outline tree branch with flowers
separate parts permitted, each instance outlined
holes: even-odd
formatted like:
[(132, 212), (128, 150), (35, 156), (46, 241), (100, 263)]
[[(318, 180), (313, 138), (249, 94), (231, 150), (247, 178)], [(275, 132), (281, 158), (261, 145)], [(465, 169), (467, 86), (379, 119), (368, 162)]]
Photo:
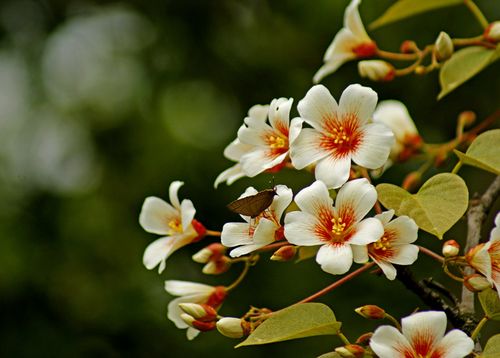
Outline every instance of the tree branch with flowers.
[[(500, 352), (500, 335), (479, 341), (481, 329), (491, 321), (500, 320), (500, 213), (488, 215), (500, 192), (500, 129), (491, 129), (500, 116), (500, 110), (474, 124), (476, 115), (471, 111), (462, 112), (457, 119), (456, 137), (445, 143), (428, 143), (422, 138), (405, 105), (395, 100), (379, 101), (374, 89), (356, 84), (349, 85), (336, 100), (327, 87), (316, 83), (296, 105), (299, 116), (292, 119), (293, 98), (274, 98), (269, 105), (254, 105), (248, 112), (234, 140), (225, 149), (224, 156), (236, 163), (215, 178), (215, 189), (224, 182), (228, 185), (243, 177), (253, 178), (262, 173), (284, 170), (305, 170), (315, 177), (310, 184), (295, 193), (283, 183), (264, 193), (250, 186), (242, 193), (235, 209), (243, 221), (225, 223), (221, 230), (211, 230), (195, 219), (196, 210), (189, 199), (179, 200), (178, 192), (183, 183), (177, 180), (169, 186), (170, 204), (157, 197), (146, 198), (138, 221), (145, 230), (162, 236), (147, 247), (142, 260), (147, 269), (165, 270), (167, 257), (183, 247), (212, 235), (221, 241), (209, 244), (193, 256), (193, 260), (204, 265), (202, 272), (209, 275), (223, 274), (239, 262), (244, 264), (239, 276), (231, 284), (215, 286), (186, 281), (166, 280), (166, 292), (178, 297), (168, 304), (168, 317), (179, 329), (187, 329), (188, 340), (203, 332), (217, 330), (225, 336), (243, 340), (236, 347), (264, 344), (319, 335), (337, 335), (343, 344), (320, 357), (464, 357), (484, 351), (482, 357), (493, 357)], [(420, 48), (411, 40), (403, 42), (399, 53), (382, 50), (367, 33), (358, 11), (360, 0), (352, 0), (344, 13), (344, 25), (326, 51), (323, 65), (313, 77), (315, 83), (336, 71), (347, 61), (362, 59), (358, 65), (360, 75), (378, 81), (388, 81), (413, 73), (420, 75), (440, 70), (441, 98), (500, 57), (500, 21), (490, 23), (472, 1), (437, 0), (433, 1), (399, 0), (370, 27), (383, 26), (410, 16), (441, 7), (464, 4), (484, 30), (475, 37), (460, 40), (442, 32), (433, 43)], [(332, 275), (333, 283), (276, 311), (252, 306), (238, 317), (223, 317), (222, 304), (244, 280), (250, 269), (267, 257), (285, 263), (314, 258), (322, 270)], [(387, 319), (391, 325), (380, 325), (372, 332), (353, 339), (346, 337), (332, 310), (316, 300), (376, 267), (389, 280), (399, 280), (433, 310), (411, 312), (400, 320), (380, 307), (370, 304), (352, 309), (364, 318), (376, 320)], [(498, 176), (482, 196), (471, 196), (467, 185), (459, 174), (463, 164)], [(440, 253), (434, 252), (419, 240), (419, 232), (426, 232), (441, 240), (467, 214), (468, 234), (460, 238), (445, 240)], [(429, 255), (450, 281), (438, 282), (431, 278), (420, 279), (411, 271), (420, 254)], [(414, 162), (418, 168), (408, 173), (400, 185), (384, 182), (385, 169), (406, 162)], [(488, 240), (481, 240), (481, 232), (491, 215), (495, 221)], [(457, 298), (447, 287), (456, 280), (463, 286), (462, 298)], [(442, 163), (453, 155), (457, 164), (451, 172), (442, 171)], [(396, 69), (389, 61), (409, 61), (408, 67)], [(480, 311), (473, 306), (476, 294), (481, 302)], [(449, 322), (453, 329), (445, 333)]]

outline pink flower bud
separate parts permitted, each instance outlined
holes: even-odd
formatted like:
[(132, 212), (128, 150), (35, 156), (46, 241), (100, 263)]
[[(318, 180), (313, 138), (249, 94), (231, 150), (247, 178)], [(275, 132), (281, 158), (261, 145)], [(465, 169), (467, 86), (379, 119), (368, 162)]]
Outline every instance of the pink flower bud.
[(381, 319), (385, 317), (385, 311), (381, 308), (375, 305), (366, 305), (355, 309), (355, 312), (359, 314), (363, 317), (369, 319)]
[(485, 29), (485, 30), (483, 35), (484, 39), (490, 42), (495, 43), (499, 41), (500, 41), (500, 21), (496, 21), (492, 23)]
[(281, 247), (276, 251), (274, 252), (270, 259), (276, 261), (284, 262), (292, 260), (295, 256), (297, 251), (297, 246), (291, 245), (286, 245)]
[(443, 244), (442, 251), (443, 256), (448, 257), (453, 257), (458, 255), (459, 254), (460, 246), (455, 240), (448, 240)]
[(242, 338), (245, 334), (245, 330), (243, 327), (243, 320), (239, 318), (228, 317), (224, 317), (217, 322), (216, 326), (218, 331), (223, 335), (230, 338)]
[(478, 274), (473, 274), (464, 278), (464, 286), (469, 290), (473, 292), (479, 292), (491, 287), (491, 283), (483, 276)]
[(395, 76), (395, 70), (393, 66), (389, 63), (385, 61), (381, 60), (368, 60), (366, 61), (360, 61), (358, 64), (358, 71), (360, 75), (374, 81), (391, 81)]

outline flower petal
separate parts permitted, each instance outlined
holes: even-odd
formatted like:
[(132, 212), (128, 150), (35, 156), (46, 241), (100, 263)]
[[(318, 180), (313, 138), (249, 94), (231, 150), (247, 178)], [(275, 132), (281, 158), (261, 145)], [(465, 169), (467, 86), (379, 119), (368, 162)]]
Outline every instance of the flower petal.
[(268, 169), (272, 168), (281, 163), (286, 159), (288, 152), (276, 155), (270, 156), (270, 152), (268, 148), (258, 147), (251, 151), (250, 151), (241, 158), (241, 163), (243, 171), (248, 177), (253, 177), (263, 172)]
[(233, 166), (227, 169), (219, 174), (214, 182), (214, 188), (216, 189), (220, 183), (225, 182), (227, 182), (227, 185), (230, 185), (235, 181), (245, 176), (245, 174), (243, 171), (240, 163), (238, 163)]
[(165, 262), (168, 257), (174, 252), (180, 248), (188, 244), (192, 241), (193, 237), (188, 235), (174, 235), (176, 236), (163, 237), (154, 241), (148, 245), (144, 253), (143, 258), (143, 263), (146, 268), (151, 270), (159, 264), (159, 273), (163, 272), (165, 266)]
[(325, 86), (321, 85), (315, 85), (307, 92), (305, 96), (298, 104), (297, 108), (300, 115), (303, 119), (317, 130), (321, 131), (324, 123), (326, 119), (337, 116), (338, 108), (338, 104)]
[(333, 40), (329, 46), (326, 51), (323, 59), (325, 63), (325, 66), (330, 63), (336, 63), (340, 62), (337, 67), (337, 68), (345, 62), (356, 58), (356, 56), (352, 50), (353, 47), (357, 45), (360, 41), (356, 37), (350, 29), (342, 28), (335, 36)]
[(198, 336), (200, 332), (200, 331), (192, 327), (188, 327), (188, 329), (186, 331), (186, 335), (188, 340), (192, 340)]
[(383, 226), (380, 221), (374, 218), (366, 218), (357, 224), (355, 228), (355, 233), (350, 237), (348, 242), (351, 244), (360, 245), (366, 245), (370, 243), (378, 241), (382, 236), (384, 232)]
[(245, 123), (246, 124), (250, 126), (254, 126), (258, 127), (260, 122), (260, 124), (264, 124), (266, 120), (268, 113), (269, 109), (269, 105), (254, 105), (249, 109), (248, 114), (244, 121)]
[(363, 178), (349, 181), (341, 187), (337, 195), (335, 207), (341, 212), (345, 207), (352, 211), (355, 217), (355, 221), (360, 221), (373, 207), (377, 199), (377, 193), (373, 185), (370, 184), (367, 179)]
[(441, 358), (460, 358), (468, 356), (472, 351), (474, 347), (474, 341), (462, 331), (457, 329), (454, 329), (447, 333), (443, 339), (441, 340), (436, 348), (436, 351), (443, 352)]
[(380, 326), (375, 331), (370, 340), (370, 348), (380, 357), (387, 358), (385, 357), (398, 358), (406, 357), (403, 353), (409, 352), (408, 357), (411, 357), (414, 351), (407, 339), (395, 328), (391, 326)]
[(369, 87), (365, 87), (358, 84), (354, 84), (347, 87), (343, 92), (339, 101), (340, 115), (339, 117), (343, 119), (348, 119), (354, 116), (357, 118), (359, 125), (363, 125), (369, 121), (375, 109), (378, 97), (377, 93)]
[(274, 233), (280, 227), (272, 221), (265, 218), (261, 218), (255, 229), (252, 239), (253, 239), (253, 243), (258, 244), (262, 244), (266, 245), (270, 243), (274, 242), (275, 238)]
[(418, 246), (410, 244), (399, 245), (393, 246), (393, 255), (386, 260), (392, 263), (400, 265), (411, 265), (417, 260), (418, 256), (419, 250)]
[(381, 221), (384, 226), (389, 223), (392, 218), (394, 215), (395, 211), (392, 209), (383, 212), (374, 216), (376, 218)]
[(175, 181), (170, 184), (169, 189), (169, 196), (170, 202), (174, 208), (180, 210), (180, 203), (178, 197), (178, 191), (180, 187), (184, 185), (184, 183), (180, 181)]
[(171, 229), (169, 223), (173, 218), (178, 218), (179, 212), (169, 204), (157, 197), (147, 197), (144, 202), (141, 211), (139, 218), (139, 222), (145, 231), (156, 234), (165, 235), (171, 233)]
[(386, 100), (379, 103), (373, 114), (373, 122), (376, 122), (384, 124), (392, 130), (398, 142), (403, 142), (406, 135), (411, 134), (417, 135), (418, 133), (417, 129), (406, 107), (402, 102), (394, 100)]
[(311, 214), (316, 217), (319, 217), (320, 213), (327, 209), (331, 210), (333, 206), (333, 200), (330, 196), (327, 188), (324, 182), (318, 180), (309, 186), (303, 189), (297, 194), (295, 198), (295, 202), (300, 209), (304, 212)]
[(278, 220), (280, 219), (282, 215), (285, 210), (290, 204), (293, 198), (293, 194), (292, 190), (285, 185), (277, 185), (275, 189), (277, 194), (273, 199), (273, 201), (269, 208), (275, 215)]
[(259, 128), (255, 128), (243, 126), (239, 128), (237, 136), (241, 142), (252, 146), (256, 146), (267, 147), (267, 142), (266, 144), (265, 137), (266, 133), (274, 133), (275, 131), (268, 124), (264, 124)]
[(213, 291), (215, 287), (208, 285), (200, 283), (187, 281), (177, 280), (167, 280), (164, 287), (166, 291), (170, 294), (174, 296), (189, 296), (202, 294), (208, 297)]
[(288, 99), (284, 98), (277, 99), (273, 99), (269, 108), (269, 113), (268, 117), (271, 125), (275, 130), (279, 131), (282, 135), (286, 135), (288, 137), (290, 119), (289, 118), (291, 108), (293, 101), (292, 97)]
[(286, 213), (285, 219), (284, 234), (286, 238), (290, 243), (301, 246), (314, 246), (323, 244), (321, 238), (316, 235), (315, 230), (317, 219), (309, 213), (298, 211)]
[(396, 279), (397, 273), (397, 272), (394, 266), (389, 262), (375, 259), (377, 258), (372, 257), (373, 261), (380, 267), (387, 279), (392, 280)]
[(362, 0), (352, 0), (346, 9), (344, 15), (344, 26), (353, 32), (353, 33), (358, 39), (367, 41), (371, 41), (365, 29), (360, 17), (358, 7), (361, 1)]
[(336, 158), (331, 155), (328, 155), (319, 161), (315, 169), (315, 175), (316, 179), (320, 180), (326, 184), (328, 188), (338, 188), (348, 181), (350, 170), (351, 164), (351, 160), (350, 156), (340, 157), (342, 158)]
[(290, 156), (293, 166), (298, 169), (302, 169), (311, 164), (329, 155), (329, 152), (322, 148), (320, 144), (323, 135), (319, 132), (310, 128), (304, 128), (297, 137), (290, 147)]
[(352, 154), (352, 158), (355, 163), (369, 169), (376, 169), (382, 167), (388, 159), (391, 148), (394, 142), (394, 136), (391, 130), (385, 125), (377, 123), (370, 123), (363, 128), (363, 138), (356, 150)]
[(250, 225), (247, 223), (226, 223), (223, 227), (221, 235), (221, 242), (224, 246), (228, 247), (232, 247), (242, 245), (247, 245), (253, 243), (252, 237), (250, 234)]
[(261, 243), (259, 244), (251, 244), (240, 246), (232, 250), (231, 249), (230, 256), (233, 258), (242, 256), (259, 249), (267, 245), (266, 243)]
[(194, 218), (196, 211), (193, 204), (191, 200), (185, 198), (182, 202), (180, 207), (181, 211), (182, 227), (183, 231), (187, 231), (190, 226), (192, 221)]
[(303, 119), (299, 117), (297, 117), (292, 119), (290, 123), (289, 134), (288, 138), (289, 140), (289, 145), (296, 140), (302, 129)]
[(366, 245), (351, 245), (351, 248), (353, 252), (353, 258), (355, 263), (359, 263), (359, 264), (367, 262), (369, 258), (368, 254), (368, 250)]
[[(319, 68), (319, 70), (314, 74), (313, 79), (313, 83), (318, 83), (325, 77), (334, 72), (342, 65), (347, 61), (355, 59), (355, 55), (351, 52), (347, 52), (345, 53), (338, 54), (330, 59), (324, 61), (329, 61), (327, 62)], [(328, 54), (328, 49), (327, 52)]]
[(385, 225), (384, 228), (385, 230), (393, 232), (396, 236), (396, 240), (392, 241), (392, 244), (401, 244), (412, 243), (417, 240), (418, 236), (418, 227), (413, 219), (406, 216), (401, 216), (390, 222)]
[[(224, 156), (229, 159), (233, 161), (239, 161), (242, 155), (243, 155), (249, 151), (249, 150), (254, 147), (248, 144), (244, 143), (243, 143), (237, 138), (231, 142), (224, 150)], [(244, 127), (244, 125), (241, 126)]]
[(402, 333), (414, 348), (418, 343), (418, 347), (422, 347), (422, 352), (417, 353), (430, 353), (438, 342), (443, 338), (446, 329), (447, 321), (446, 313), (439, 311), (425, 311), (423, 312), (419, 312), (402, 319)]
[(330, 244), (326, 244), (321, 247), (318, 252), (316, 256), (316, 262), (321, 265), (322, 270), (329, 273), (334, 274), (341, 274), (345, 273), (349, 270), (352, 265), (353, 259), (353, 253), (350, 245), (336, 244), (332, 245)]
[(168, 309), (167, 318), (174, 322), (177, 328), (183, 329), (189, 327), (182, 319), (180, 316), (183, 312), (179, 306), (180, 303), (203, 303), (207, 299), (208, 295), (199, 293), (192, 295), (179, 297), (169, 302), (167, 309)]

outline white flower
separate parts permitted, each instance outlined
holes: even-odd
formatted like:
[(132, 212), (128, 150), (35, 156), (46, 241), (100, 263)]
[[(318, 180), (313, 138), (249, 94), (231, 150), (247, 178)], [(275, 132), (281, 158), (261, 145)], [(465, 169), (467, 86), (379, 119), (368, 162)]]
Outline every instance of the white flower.
[(368, 60), (364, 61), (360, 61), (358, 64), (358, 71), (361, 77), (366, 77), (373, 81), (390, 81), (394, 78), (395, 74), (395, 68), (389, 63), (385, 61), (381, 60)]
[(419, 147), (422, 141), (417, 129), (406, 107), (402, 102), (395, 100), (387, 100), (379, 102), (373, 114), (373, 121), (376, 123), (382, 123), (389, 127), (393, 132), (395, 137), (395, 141), (391, 149), (390, 156), (391, 161), (404, 161)]
[[(215, 182), (215, 186), (224, 181), (229, 184), (244, 176), (253, 177), (267, 170), (280, 170), (287, 162), (288, 158), (289, 146), (295, 139), (301, 130), (302, 120), (295, 118), (290, 121), (289, 117), (293, 99), (280, 98), (273, 100), (269, 106), (255, 105), (249, 110), (248, 114), (238, 132), (238, 138), (227, 147), (224, 153), (227, 158), (239, 163), (220, 174)], [(270, 124), (265, 123), (267, 118)]]
[[(240, 215), (247, 222), (243, 223), (226, 223), (223, 227), (221, 235), (221, 240), (222, 244), (228, 247), (240, 246), (230, 252), (230, 257), (238, 257), (254, 251), (283, 238), (283, 230), (280, 221), (281, 216), (292, 200), (293, 195), (292, 190), (284, 185), (276, 185), (276, 194), (271, 205), (258, 216), (253, 219), (247, 216)], [(249, 187), (240, 197), (241, 198), (256, 194), (257, 192), (253, 187)]]
[(179, 297), (169, 302), (168, 307), (168, 318), (175, 323), (178, 328), (183, 329), (187, 328), (187, 336), (190, 341), (198, 335), (200, 331), (190, 326), (181, 318), (182, 310), (179, 306), (180, 303), (189, 303), (206, 304), (217, 310), (225, 299), (226, 295), (226, 289), (222, 286), (211, 286), (193, 282), (173, 280), (165, 281), (165, 290), (170, 294)]
[(193, 220), (196, 211), (190, 199), (184, 199), (180, 204), (177, 193), (183, 182), (177, 181), (173, 181), (169, 188), (169, 194), (171, 205), (159, 198), (155, 197), (149, 197), (145, 199), (139, 218), (139, 222), (145, 231), (155, 234), (166, 235), (151, 243), (146, 249), (143, 256), (143, 262), (147, 269), (152, 269), (159, 264), (159, 274), (164, 270), (166, 259), (176, 250), (198, 239), (200, 234), (193, 226)]
[(327, 49), (323, 59), (324, 65), (318, 70), (313, 79), (314, 83), (318, 83), (326, 76), (334, 72), (343, 64), (348, 61), (358, 58), (362, 58), (371, 57), (375, 55), (377, 51), (377, 47), (375, 43), (367, 34), (359, 14), (358, 7), (362, 0), (352, 0), (344, 14), (344, 27), (338, 32), (330, 45)]
[(351, 164), (351, 159), (358, 165), (371, 169), (380, 168), (386, 161), (394, 141), (394, 135), (388, 127), (380, 123), (369, 123), (377, 101), (377, 95), (372, 89), (356, 84), (347, 87), (342, 94), (338, 105), (326, 87), (318, 85), (312, 87), (298, 105), (298, 111), (303, 119), (314, 128), (304, 128), (291, 146), (291, 157), (292, 163), (297, 169), (301, 169), (317, 161), (315, 172), (316, 179), (321, 180), (330, 188), (338, 188), (348, 180)]
[(489, 241), (483, 244), (478, 245), (469, 251), (466, 256), (469, 264), (486, 277), (489, 282), (494, 285), (500, 297), (500, 213), (497, 213), (495, 220), (495, 228), (491, 231)]
[(394, 280), (396, 276), (396, 270), (392, 264), (403, 265), (409, 265), (416, 261), (419, 250), (417, 246), (410, 244), (417, 240), (418, 227), (412, 218), (405, 216), (399, 217), (391, 221), (394, 214), (394, 210), (390, 210), (374, 216), (384, 225), (384, 234), (379, 240), (366, 246), (360, 246), (352, 245), (353, 250), (360, 257), (365, 257), (367, 260), (367, 255), (373, 259), (382, 270), (389, 280)]
[(342, 274), (350, 270), (353, 260), (358, 263), (366, 262), (367, 256), (358, 257), (357, 252), (352, 250), (351, 245), (366, 245), (380, 239), (384, 232), (382, 224), (379, 220), (372, 218), (362, 219), (368, 213), (375, 203), (377, 198), (376, 189), (364, 178), (350, 181), (340, 188), (336, 200), (336, 204), (333, 208), (333, 201), (329, 195), (326, 185), (321, 181), (317, 181), (300, 191), (295, 198), (295, 202), (301, 210), (288, 213), (285, 217), (285, 237), (290, 243), (301, 246), (309, 246), (322, 245), (316, 256), (316, 260), (324, 271), (333, 274)]
[(381, 358), (396, 358), (419, 357), (446, 358), (463, 358), (472, 352), (474, 345), (473, 340), (466, 335), (462, 330), (455, 329), (445, 334), (447, 323), (447, 318), (445, 312), (433, 311), (426, 311), (417, 313), (402, 319), (402, 332), (391, 326), (382, 326), (377, 329), (370, 340), (370, 348)]

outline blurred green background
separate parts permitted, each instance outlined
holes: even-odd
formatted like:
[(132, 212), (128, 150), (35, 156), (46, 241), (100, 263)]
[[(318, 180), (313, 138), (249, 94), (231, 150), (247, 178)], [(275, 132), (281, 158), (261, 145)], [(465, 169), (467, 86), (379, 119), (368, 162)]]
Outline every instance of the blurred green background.
[[(166, 318), (166, 305), (171, 298), (163, 289), (164, 279), (192, 280), (212, 284), (228, 284), (240, 272), (238, 267), (220, 277), (205, 277), (190, 256), (213, 239), (192, 245), (172, 255), (162, 276), (141, 266), (143, 250), (156, 237), (141, 230), (137, 218), (144, 198), (151, 195), (167, 198), (168, 186), (173, 179), (185, 181), (179, 198), (191, 198), (197, 209), (197, 218), (212, 230), (220, 230), (225, 222), (239, 220), (224, 207), (251, 184), (260, 189), (269, 187), (270, 174), (213, 189), (214, 177), (232, 164), (221, 155), (253, 103), (267, 104), (276, 97), (293, 97), (296, 104), (311, 86), (311, 78), (320, 65), (325, 50), (342, 24), (343, 12), (349, 1), (171, 0), (130, 1), (14, 0), (0, 3), (0, 357), (193, 357), (202, 356), (253, 357), (260, 356), (313, 357), (330, 350), (340, 343), (335, 337), (320, 337), (266, 346), (232, 349), (236, 343), (211, 331), (192, 342)], [(374, 87), (381, 99), (400, 99), (406, 104), (426, 142), (446, 141), (454, 136), (456, 116), (463, 110), (474, 110), (481, 120), (499, 106), (500, 68), (496, 63), (438, 103), (435, 99), (439, 90), (436, 72), (425, 77), (410, 76), (382, 85), (359, 79), (355, 63), (349, 63), (324, 81), (337, 99), (346, 85), (357, 82)], [(333, 281), (333, 277), (323, 272), (313, 260), (298, 264), (269, 262), (266, 256), (222, 307), (224, 316), (242, 315), (250, 305), (279, 309), (312, 293)], [(376, 326), (356, 315), (351, 309), (367, 303), (379, 304), (398, 317), (426, 307), (397, 281), (391, 283), (382, 277), (366, 275), (322, 298), (344, 323), (345, 334), (352, 339)], [(424, 14), (370, 33), (382, 49), (396, 50), (404, 39), (415, 39), (420, 46), (433, 42), (442, 29), (455, 37), (477, 36), (482, 30), (464, 7), (459, 6)], [(297, 190), (311, 182), (310, 174), (285, 171), (275, 175), (275, 183), (284, 183)], [(359, 9), (366, 25), (380, 15), (393, 1), (364, 1)], [(462, 171), (471, 191), (482, 190), (493, 176), (468, 167)], [(414, 265), (420, 276), (430, 275), (442, 280), (439, 267), (424, 256)], [(500, 1), (477, 0), (489, 20), (500, 19)], [(398, 184), (414, 164), (390, 169), (384, 179)], [(441, 245), (436, 239), (422, 234), (420, 243), (437, 250)], [(461, 222), (447, 237), (462, 240), (464, 226)], [(451, 158), (444, 170), (455, 163)]]

